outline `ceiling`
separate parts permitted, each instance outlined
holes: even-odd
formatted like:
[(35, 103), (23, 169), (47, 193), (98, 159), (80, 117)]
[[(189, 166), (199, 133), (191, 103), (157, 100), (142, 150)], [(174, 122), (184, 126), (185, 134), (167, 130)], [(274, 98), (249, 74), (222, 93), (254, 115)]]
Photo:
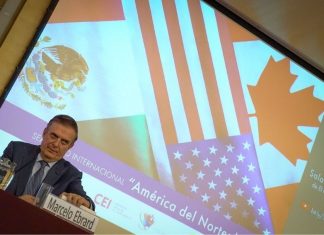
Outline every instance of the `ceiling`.
[(324, 73), (324, 0), (270, 0), (216, 0), (220, 3), (274, 39), (282, 45), (305, 60), (308, 63), (315, 67), (318, 71), (317, 75), (323, 79)]

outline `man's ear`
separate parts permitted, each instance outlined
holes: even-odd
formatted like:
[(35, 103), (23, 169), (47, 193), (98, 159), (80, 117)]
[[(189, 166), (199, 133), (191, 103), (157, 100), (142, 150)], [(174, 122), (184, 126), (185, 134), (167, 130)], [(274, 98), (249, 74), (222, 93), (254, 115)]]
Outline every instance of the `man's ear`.
[(48, 130), (47, 127), (43, 130), (42, 137), (44, 140), (44, 136)]
[(75, 142), (72, 142), (69, 148), (72, 148), (73, 147)]
[(69, 149), (70, 149), (75, 145), (73, 144), (77, 141), (73, 141), (70, 145)]

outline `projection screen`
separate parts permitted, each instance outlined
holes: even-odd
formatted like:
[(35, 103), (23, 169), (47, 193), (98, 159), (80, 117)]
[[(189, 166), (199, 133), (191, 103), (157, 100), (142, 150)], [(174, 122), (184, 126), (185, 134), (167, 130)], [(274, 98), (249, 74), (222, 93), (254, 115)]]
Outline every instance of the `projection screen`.
[[(312, 219), (306, 227), (311, 232), (313, 222), (323, 230), (324, 206), (320, 204), (324, 191), (324, 167), (319, 164), (319, 153), (324, 151), (319, 129), (323, 132), (324, 82), (285, 55), (221, 13), (204, 1), (194, 0), (60, 0), (23, 66), (6, 96), (2, 98), (0, 113), (0, 154), (10, 141), (17, 140), (40, 144), (42, 131), (49, 119), (57, 114), (63, 113), (73, 116), (79, 124), (79, 140), (64, 157), (83, 172), (83, 186), (96, 205), (96, 212), (98, 216), (132, 233), (139, 234), (245, 234), (250, 233), (267, 234), (288, 232), (291, 218), (289, 212), (295, 209)], [(303, 184), (304, 177), (312, 182)], [(297, 201), (299, 193), (306, 195)]]

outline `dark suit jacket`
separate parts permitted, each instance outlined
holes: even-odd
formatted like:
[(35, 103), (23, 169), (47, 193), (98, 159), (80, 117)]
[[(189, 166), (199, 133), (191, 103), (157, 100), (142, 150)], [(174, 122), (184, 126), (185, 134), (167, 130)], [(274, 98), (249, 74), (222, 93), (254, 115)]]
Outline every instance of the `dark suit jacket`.
[[(9, 159), (17, 164), (15, 171), (15, 175), (11, 182), (5, 191), (7, 191), (17, 196), (22, 195), (28, 180), (31, 174), (33, 166), (36, 160), (37, 156), (40, 152), (40, 146), (35, 145), (18, 141), (13, 141), (8, 144), (2, 156)], [(92, 209), (96, 208), (93, 202), (87, 195), (82, 186), (81, 181), (82, 177), (82, 173), (69, 162), (63, 159), (54, 164), (48, 172), (43, 182), (47, 183), (53, 186), (54, 188), (52, 192), (55, 195), (59, 195), (64, 192), (73, 193), (77, 194), (85, 198), (92, 204)]]

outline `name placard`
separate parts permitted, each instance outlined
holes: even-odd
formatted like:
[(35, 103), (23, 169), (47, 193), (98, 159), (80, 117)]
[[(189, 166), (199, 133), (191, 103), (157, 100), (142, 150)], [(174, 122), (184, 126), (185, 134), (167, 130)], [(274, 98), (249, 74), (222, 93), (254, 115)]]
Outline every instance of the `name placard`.
[(46, 199), (42, 207), (44, 209), (56, 215), (57, 216), (69, 221), (72, 223), (92, 232), (94, 232), (97, 225), (99, 221), (99, 218), (95, 215), (72, 204), (52, 194), (49, 194)]

